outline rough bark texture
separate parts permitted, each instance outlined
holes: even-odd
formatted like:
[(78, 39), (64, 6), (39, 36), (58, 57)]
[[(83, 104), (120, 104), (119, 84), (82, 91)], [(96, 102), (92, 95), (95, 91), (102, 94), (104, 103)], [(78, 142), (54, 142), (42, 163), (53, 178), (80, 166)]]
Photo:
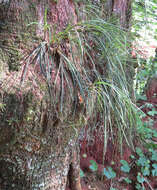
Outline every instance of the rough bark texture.
[[(39, 108), (39, 102), (35, 103), (36, 100), (31, 101), (32, 96), (30, 92), (26, 96), (22, 94), (23, 101), (21, 101), (17, 95), (4, 93), (3, 96), (3, 102), (7, 105), (0, 116), (1, 121), (0, 130), (0, 168), (1, 166), (0, 175), (0, 187), (5, 190), (14, 189), (51, 189), (65, 189), (67, 181), (67, 178), (69, 171), (74, 179), (79, 181), (79, 154), (77, 140), (76, 128), (73, 128), (71, 122), (60, 122), (49, 121), (47, 124), (45, 117), (40, 125), (42, 111), (39, 115), (39, 111), (42, 107)], [(79, 189), (77, 184), (73, 180), (74, 188)]]
[[(43, 78), (38, 75), (41, 78), (42, 90), (38, 85), (34, 79), (35, 75), (33, 67), (26, 74), (26, 81), (21, 89), (20, 82), (24, 77), (25, 73), (22, 72), (23, 68), (27, 66), (24, 62), (36, 46), (43, 40), (48, 42), (50, 40), (48, 34), (45, 30), (46, 23), (51, 25), (51, 32), (57, 33), (65, 28), (69, 22), (75, 23), (77, 18), (75, 14), (74, 3), (66, 0), (60, 0), (56, 2), (52, 1), (16, 1), (4, 1), (0, 2), (1, 15), (0, 16), (2, 22), (0, 34), (1, 62), (3, 73), (1, 76), (1, 102), (6, 107), (1, 111), (0, 118), (1, 122), (0, 127), (0, 189), (7, 190), (11, 189), (22, 190), (33, 190), (37, 189), (48, 190), (61, 190), (66, 188), (67, 180), (67, 176), (70, 175), (69, 182), (73, 189), (80, 190), (79, 167), (79, 161), (78, 138), (79, 128), (84, 124), (80, 122), (81, 117), (80, 113), (74, 116), (70, 116), (74, 102), (69, 101), (69, 99), (64, 99), (65, 108), (64, 115), (61, 120), (55, 114), (55, 112), (50, 105), (52, 103), (44, 101), (46, 85)], [(58, 88), (55, 93), (60, 93), (60, 79), (58, 79)], [(44, 17), (46, 8), (47, 10), (47, 18)], [(66, 47), (66, 43), (62, 42), (62, 47)], [(56, 54), (56, 63), (60, 61)], [(60, 108), (56, 106), (58, 110)], [(21, 69), (21, 64), (23, 65)], [(36, 71), (38, 72), (38, 67)]]

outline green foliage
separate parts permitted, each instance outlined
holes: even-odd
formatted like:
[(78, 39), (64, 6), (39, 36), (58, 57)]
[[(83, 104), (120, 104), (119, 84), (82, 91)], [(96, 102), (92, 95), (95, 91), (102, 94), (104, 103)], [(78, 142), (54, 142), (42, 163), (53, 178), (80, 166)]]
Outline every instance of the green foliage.
[[(28, 57), (25, 63), (21, 84), (22, 84), (25, 79), (26, 74), (31, 64), (32, 63), (40, 68), (42, 75), (47, 85), (46, 91), (49, 97), (53, 111), (63, 121), (69, 113), (74, 115), (77, 113), (78, 93), (81, 98), (86, 112), (85, 117), (89, 119), (92, 113), (92, 118), (97, 118), (97, 115), (100, 115), (104, 128), (105, 133), (110, 130), (113, 136), (113, 131), (117, 131), (118, 138), (117, 139), (119, 144), (125, 140), (129, 146), (133, 147), (133, 142), (132, 142), (134, 127), (135, 127), (134, 118), (136, 107), (133, 103), (130, 97), (130, 86), (128, 83), (126, 68), (128, 67), (129, 51), (130, 44), (128, 34), (119, 27), (117, 19), (114, 18), (107, 21), (103, 18), (102, 7), (87, 4), (84, 10), (79, 10), (80, 13), (88, 15), (84, 20), (75, 25), (69, 24), (65, 27), (65, 29), (57, 33), (50, 34), (49, 38), (53, 40), (46, 42), (41, 42), (38, 46)], [(44, 22), (46, 32), (49, 32), (49, 26), (47, 22), (47, 9), (45, 9)], [(65, 41), (68, 41), (68, 47), (65, 46), (66, 51), (62, 47)], [(57, 81), (60, 81), (60, 87), (59, 89)], [(94, 120), (93, 129), (96, 125), (95, 122), (98, 122)], [(106, 140), (104, 140), (104, 147), (106, 147)], [(54, 78), (51, 77), (53, 69)], [(55, 92), (57, 88), (61, 92)], [(39, 85), (39, 81), (37, 77), (37, 82)], [(69, 107), (74, 104), (73, 108)]]
[[(137, 113), (136, 118), (137, 128), (137, 132), (139, 136), (139, 139), (141, 139), (143, 144), (146, 148), (157, 148), (157, 146), (153, 140), (152, 139), (157, 137), (157, 130), (152, 127), (153, 125), (153, 120), (151, 118), (147, 118), (149, 119), (145, 121), (140, 120), (145, 117), (146, 117), (146, 113), (145, 115), (142, 111), (139, 110)], [(152, 109), (149, 114), (153, 114), (153, 116), (156, 112), (152, 107), (153, 105), (149, 103), (147, 103), (140, 107), (142, 108), (145, 107)]]
[[(106, 179), (112, 179), (116, 177), (116, 172), (110, 167), (106, 167), (108, 168), (104, 168), (102, 175), (104, 175), (108, 178)], [(98, 165), (94, 160), (90, 160), (91, 165), (88, 167), (90, 168), (92, 172), (94, 172), (98, 171)]]
[[(124, 74), (125, 62), (124, 60), (127, 56), (127, 52), (123, 57), (119, 48), (121, 48), (126, 52), (125, 47), (121, 44), (124, 42), (119, 35), (120, 30), (117, 35), (120, 40), (117, 43), (117, 37), (112, 42), (112, 36), (110, 36), (114, 34), (113, 28), (114, 24), (107, 26), (105, 21), (103, 27), (102, 26), (99, 20), (99, 15), (97, 11), (94, 12), (98, 20), (92, 20), (88, 23), (84, 23), (88, 30), (92, 35), (90, 36), (93, 41), (97, 35), (96, 39), (98, 42), (96, 47), (94, 46), (95, 50), (99, 49), (98, 54), (106, 61), (106, 65), (107, 70), (104, 75), (100, 75), (100, 73), (94, 71), (97, 77), (91, 89), (96, 92), (98, 104), (100, 105), (99, 110), (101, 110), (104, 120), (104, 127), (105, 131), (108, 131), (108, 123), (112, 132), (112, 124), (113, 118), (121, 118), (116, 120), (115, 126), (118, 126), (119, 134), (120, 139), (125, 138), (129, 145), (130, 140), (126, 132), (128, 126), (132, 126), (137, 124), (137, 130), (138, 134), (143, 141), (147, 147), (151, 147), (148, 155), (143, 152), (138, 146), (136, 149), (136, 156), (131, 156), (132, 161), (135, 163), (135, 166), (139, 172), (136, 177), (137, 181), (136, 185), (136, 189), (140, 190), (144, 189), (144, 183), (150, 185), (148, 181), (149, 176), (157, 176), (157, 153), (155, 149), (155, 145), (152, 140), (153, 137), (157, 137), (157, 131), (151, 128), (152, 124), (152, 119), (144, 123), (141, 119), (146, 115), (141, 111), (136, 109), (129, 97), (129, 92), (125, 72)], [(155, 24), (153, 19), (151, 19), (157, 6), (155, 0), (149, 1), (143, 1), (135, 0), (133, 9), (136, 10), (136, 15), (134, 15), (135, 20), (135, 24), (133, 29), (137, 37), (140, 33), (138, 32), (150, 24)], [(147, 79), (156, 74), (157, 66), (156, 62), (153, 57), (146, 60), (138, 57), (138, 65), (136, 79), (136, 93), (137, 99), (147, 100), (144, 94)], [(132, 162), (128, 163), (126, 160), (121, 160), (121, 171), (130, 174), (132, 171)], [(108, 168), (104, 168), (104, 175), (109, 179), (116, 177), (116, 174), (111, 167), (106, 167)], [(147, 104), (143, 106), (145, 106), (152, 109), (152, 110), (148, 112), (148, 115), (153, 116), (157, 113), (155, 109), (153, 109), (151, 104)], [(97, 171), (97, 164), (93, 161), (91, 167), (92, 171)], [(129, 178), (125, 177), (124, 180), (128, 184), (133, 182)], [(136, 123), (132, 122), (134, 121), (134, 113), (136, 113)], [(106, 43), (103, 43), (103, 39), (107, 39)], [(122, 78), (120, 77), (120, 73), (123, 74)], [(129, 118), (129, 125), (126, 117)], [(94, 34), (90, 31), (95, 30)], [(101, 64), (102, 60), (98, 58)], [(93, 65), (95, 60), (92, 59)], [(117, 73), (114, 72), (114, 68), (115, 70)], [(156, 36), (153, 34), (154, 38)], [(151, 14), (151, 10), (153, 10)], [(104, 34), (104, 38), (102, 37)], [(123, 113), (127, 113), (126, 115)]]
[(6, 104), (2, 103), (0, 103), (0, 109), (2, 112), (5, 111), (6, 107)]
[(50, 30), (50, 24), (48, 24), (47, 19), (47, 14), (48, 8), (45, 8), (44, 17), (44, 29), (45, 31)]
[(151, 79), (151, 77), (156, 75), (157, 65), (157, 60), (152, 57), (151, 57), (146, 60), (145, 60), (142, 58), (138, 58), (138, 65), (136, 77), (136, 92), (137, 100), (139, 99), (143, 99), (143, 97), (145, 101), (146, 99), (146, 97), (144, 97), (144, 91), (145, 91), (147, 87), (146, 85), (149, 79)]
[(150, 1), (144, 0), (135, 0), (133, 4), (133, 11), (134, 25), (133, 27), (135, 34), (137, 37), (141, 36), (141, 33), (139, 32), (144, 31), (146, 36), (147, 33), (151, 38), (157, 39), (156, 33), (157, 29), (157, 25), (155, 19), (156, 19), (157, 1), (155, 0), (148, 0)]
[[(147, 48), (149, 48), (149, 41), (154, 43), (150, 45), (155, 45), (157, 42), (157, 37), (156, 33), (157, 29), (156, 18), (157, 0), (148, 0), (150, 1), (144, 0), (135, 0), (133, 4), (133, 14), (134, 22), (132, 29), (136, 38), (135, 45), (137, 49), (137, 60), (138, 64), (136, 75), (136, 87), (135, 85), (136, 91), (136, 98), (142, 100), (146, 100), (145, 91), (147, 87), (146, 85), (149, 79), (154, 76), (156, 75), (157, 65), (157, 60), (152, 57), (147, 58), (144, 59), (145, 56), (142, 55), (145, 50), (144, 49), (140, 52), (138, 52), (142, 49), (138, 46), (139, 43), (139, 46), (145, 46), (142, 44), (146, 43)], [(151, 57), (152, 55), (153, 57), (153, 53), (151, 53)], [(146, 56), (150, 56), (150, 55), (146, 54)]]
[(149, 149), (149, 153), (150, 151), (152, 156), (151, 157), (152, 162), (153, 161), (157, 161), (157, 151), (156, 151), (153, 149)]
[[(129, 174), (132, 173), (132, 163), (134, 163), (134, 166), (138, 172), (136, 178), (136, 188), (137, 190), (141, 190), (141, 189), (145, 190), (144, 183), (147, 183), (150, 188), (152, 188), (148, 180), (149, 177), (151, 176), (156, 177), (157, 175), (157, 151), (154, 149), (149, 149), (149, 153), (144, 153), (141, 148), (137, 147), (136, 148), (136, 156), (132, 155), (129, 157), (133, 160), (129, 163), (125, 160), (121, 160), (120, 163), (122, 164), (121, 168), (120, 168), (122, 172)], [(108, 180), (112, 179), (116, 177), (116, 172), (110, 167), (106, 167), (108, 168), (104, 168), (102, 175), (104, 175)], [(90, 160), (91, 165), (89, 167), (92, 171), (93, 172), (99, 171), (98, 170), (98, 166), (97, 164), (94, 160)], [(131, 184), (134, 182), (127, 177), (122, 177), (123, 182), (128, 183), (126, 184)], [(84, 176), (83, 172), (82, 174), (79, 174), (83, 177)]]
[(18, 123), (20, 121), (18, 119), (14, 118), (9, 118), (11, 119), (7, 120), (8, 125), (11, 126)]
[(142, 152), (141, 148), (137, 147), (136, 148), (136, 152), (139, 156), (143, 156), (143, 152)]
[(136, 189), (139, 190), (145, 190), (144, 186), (143, 188), (139, 183), (136, 183)]
[(103, 176), (104, 174), (108, 179), (112, 179), (116, 177), (116, 173), (115, 172), (111, 167), (106, 167), (108, 168), (104, 168)]
[(147, 166), (142, 168), (141, 169), (141, 170), (143, 174), (143, 176), (149, 176), (150, 174), (149, 164), (147, 168)]
[(153, 169), (152, 170), (152, 174), (153, 176), (157, 176), (157, 164), (152, 164)]
[(154, 107), (152, 110), (148, 112), (148, 115), (153, 116), (157, 115), (157, 112)]
[(120, 163), (122, 164), (121, 169), (121, 171), (129, 173), (130, 171), (130, 167), (127, 161), (123, 160), (121, 160)]
[[(134, 161), (134, 168), (135, 166), (138, 172), (136, 178), (136, 188), (137, 190), (141, 190), (141, 189), (145, 190), (144, 182), (145, 183), (152, 189), (152, 187), (148, 180), (149, 177), (152, 176), (156, 177), (157, 175), (157, 151), (154, 149), (149, 149), (149, 153), (144, 153), (141, 148), (137, 147), (136, 148), (136, 156), (132, 155), (131, 156), (132, 161), (129, 164), (127, 161), (123, 160), (120, 161), (121, 165), (122, 163), (121, 170), (122, 172), (130, 174), (131, 172), (132, 174), (132, 164)], [(104, 168), (104, 171), (103, 176), (104, 174), (107, 178), (108, 179), (112, 179), (116, 177), (116, 172), (110, 167), (106, 167), (108, 168)], [(122, 179), (124, 183), (131, 184), (134, 182), (127, 177), (124, 177)], [(95, 166), (97, 164), (94, 162), (90, 162)], [(93, 171), (95, 171), (94, 169)]]
[(137, 180), (139, 183), (143, 183), (145, 181), (144, 177), (142, 177), (140, 173), (138, 173)]
[(128, 184), (132, 183), (132, 182), (127, 176), (125, 179), (124, 177), (124, 181)]
[(85, 176), (84, 172), (80, 169), (80, 176), (81, 178), (85, 177)]
[[(141, 172), (143, 176), (149, 176), (150, 174), (150, 161), (143, 153), (139, 147), (137, 150), (136, 148), (136, 151), (139, 156), (138, 160), (136, 162), (137, 166), (141, 168)], [(139, 176), (138, 178), (140, 178)]]
[[(133, 165), (135, 166), (138, 172), (136, 177), (137, 181), (136, 185), (136, 189), (145, 189), (143, 184), (144, 182), (148, 184), (150, 187), (150, 184), (147, 178), (148, 177), (152, 175), (153, 176), (157, 176), (157, 162), (156, 164), (157, 158), (157, 151), (154, 149), (149, 149), (149, 155), (148, 153), (146, 154), (143, 152), (141, 148), (137, 147), (136, 148), (136, 152), (138, 156), (136, 157), (132, 155), (131, 156), (131, 157), (136, 165), (137, 166)], [(121, 171), (129, 173), (132, 172), (131, 169), (131, 165), (127, 162), (124, 160), (119, 161), (123, 164), (121, 168)], [(124, 181), (127, 183), (132, 183), (132, 181), (127, 179), (128, 178), (124, 178)]]
[(88, 167), (94, 172), (98, 170), (98, 166), (96, 162), (94, 160), (90, 160), (91, 165)]
[(138, 173), (137, 177), (137, 181), (142, 184), (145, 180), (145, 178), (140, 174), (142, 173)]

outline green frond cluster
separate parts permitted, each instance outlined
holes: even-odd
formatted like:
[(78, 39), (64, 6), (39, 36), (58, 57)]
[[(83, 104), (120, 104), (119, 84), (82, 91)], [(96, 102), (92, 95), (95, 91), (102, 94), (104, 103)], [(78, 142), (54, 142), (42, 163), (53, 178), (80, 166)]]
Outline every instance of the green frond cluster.
[[(109, 21), (103, 20), (103, 13), (100, 7), (89, 5), (83, 9), (82, 15), (85, 15), (84, 20), (75, 25), (68, 25), (65, 30), (55, 35), (55, 40), (53, 39), (51, 43), (43, 42), (39, 45), (27, 59), (22, 78), (24, 81), (27, 70), (32, 63), (38, 77), (47, 84), (47, 90), (51, 106), (55, 115), (62, 118), (62, 121), (66, 120), (68, 116), (72, 116), (76, 113), (80, 111), (78, 105), (82, 104), (84, 108), (82, 114), (87, 120), (93, 118), (93, 121), (97, 122), (96, 118), (99, 116), (104, 126), (105, 142), (108, 137), (112, 136), (113, 141), (118, 141), (121, 145), (124, 138), (128, 145), (133, 147), (133, 143), (132, 141), (135, 123), (134, 120), (135, 106), (132, 101), (130, 94), (130, 86), (128, 78), (129, 74), (127, 71), (132, 70), (131, 65), (129, 65), (129, 49), (130, 43), (126, 32), (118, 25), (118, 21), (114, 19)], [(118, 135), (118, 139), (114, 139), (114, 135), (115, 131)], [(88, 15), (92, 15), (90, 20)]]

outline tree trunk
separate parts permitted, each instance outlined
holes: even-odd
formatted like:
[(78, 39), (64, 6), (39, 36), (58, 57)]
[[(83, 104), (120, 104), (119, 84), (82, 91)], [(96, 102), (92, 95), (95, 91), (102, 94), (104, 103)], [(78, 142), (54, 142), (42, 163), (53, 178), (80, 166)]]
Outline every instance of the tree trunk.
[[(79, 20), (77, 12), (77, 7), (84, 7), (84, 2), (76, 2), (69, 0), (40, 0), (36, 1), (18, 0), (0, 0), (0, 62), (3, 73), (0, 77), (1, 83), (1, 89), (0, 136), (0, 189), (7, 190), (65, 190), (67, 183), (72, 190), (81, 190), (80, 181), (79, 152), (78, 141), (78, 137), (81, 127), (85, 125), (86, 115), (84, 118), (84, 103), (78, 89), (68, 69), (64, 69), (67, 74), (67, 78), (63, 77), (60, 73), (62, 66), (59, 66), (64, 62), (61, 57), (60, 50), (71, 60), (72, 58), (71, 51), (67, 37), (60, 40), (56, 39), (56, 35), (65, 30), (70, 24), (75, 25)], [(130, 0), (125, 1), (121, 0), (107, 0), (104, 4), (103, 1), (94, 1), (91, 3), (102, 4), (106, 11), (106, 18), (114, 14), (119, 17), (122, 26), (128, 29), (130, 16)], [(45, 60), (49, 60), (49, 54), (53, 55), (53, 59), (54, 67), (51, 71), (56, 87), (50, 86), (46, 73), (48, 66), (44, 67)], [(75, 52), (77, 48), (73, 46), (72, 51)], [(76, 58), (77, 63), (81, 60)], [(38, 58), (38, 54), (43, 55)], [(78, 70), (82, 68), (76, 66)], [(71, 84), (71, 89), (67, 86)], [(49, 42), (53, 45), (48, 46)]]
[[(20, 190), (25, 189), (29, 190), (42, 189), (60, 190), (66, 188), (67, 180), (67, 176), (70, 175), (69, 182), (73, 184), (73, 189), (80, 190), (79, 165), (78, 136), (76, 132), (81, 126), (74, 127), (70, 126), (77, 123), (81, 117), (77, 114), (73, 119), (64, 117), (65, 118), (58, 117), (56, 112), (50, 113), (49, 109), (53, 110), (49, 103), (43, 101), (44, 94), (44, 90), (39, 89), (38, 85), (34, 79), (35, 73), (26, 70), (26, 77), (23, 81), (22, 88), (19, 83), (24, 76), (23, 72), (27, 64), (25, 62), (30, 53), (42, 41), (48, 42), (50, 40), (47, 31), (48, 24), (52, 25), (51, 30), (55, 29), (56, 34), (67, 26), (69, 19), (74, 25), (76, 18), (73, 2), (65, 0), (53, 1), (15, 1), (6, 1), (0, 2), (1, 14), (1, 31), (0, 35), (1, 47), (1, 61), (3, 72), (1, 79), (2, 83), (1, 90), (1, 100), (5, 108), (1, 113), (0, 136), (0, 169), (0, 189), (6, 190), (13, 189)], [(42, 85), (46, 87), (44, 82), (44, 78), (41, 77)], [(73, 103), (64, 99), (65, 103)], [(56, 53), (56, 63), (59, 60)], [(67, 115), (71, 113), (64, 110)], [(28, 80), (32, 84), (28, 85)], [(27, 85), (25, 84), (24, 80), (26, 80)], [(63, 45), (66, 46), (66, 41)]]

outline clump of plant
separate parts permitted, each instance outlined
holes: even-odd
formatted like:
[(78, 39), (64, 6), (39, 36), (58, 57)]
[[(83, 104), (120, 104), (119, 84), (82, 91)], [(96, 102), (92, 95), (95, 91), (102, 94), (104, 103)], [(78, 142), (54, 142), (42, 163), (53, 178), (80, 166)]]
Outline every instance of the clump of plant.
[[(135, 183), (135, 188), (138, 190), (146, 190), (146, 189), (145, 185), (149, 186), (150, 189), (154, 189), (153, 188), (149, 179), (151, 177), (157, 177), (157, 151), (154, 149), (151, 148), (147, 151), (149, 152), (144, 153), (141, 148), (137, 147), (136, 148), (136, 152), (135, 150), (136, 156), (131, 154), (130, 159), (129, 163), (125, 160), (120, 160), (121, 166), (119, 169), (121, 170), (121, 175), (122, 177), (118, 180), (121, 182), (134, 185)], [(104, 167), (103, 171), (101, 175), (106, 177), (106, 179), (111, 180), (117, 177), (117, 173), (114, 171), (112, 167), (108, 166), (109, 167)], [(89, 166), (90, 170), (94, 173), (98, 171), (98, 165), (94, 160), (90, 160), (91, 165)], [(81, 177), (85, 177), (85, 175), (83, 171), (81, 169), (80, 175)], [(134, 172), (134, 176), (133, 177), (132, 172)], [(126, 175), (132, 177), (125, 177)], [(123, 178), (123, 173), (125, 174)], [(135, 171), (136, 169), (136, 173)], [(136, 180), (136, 184), (135, 182)]]
[[(136, 168), (137, 172), (136, 177), (136, 182), (135, 186), (137, 190), (144, 190), (146, 189), (145, 184), (147, 184), (151, 190), (152, 189), (153, 189), (149, 180), (149, 177), (156, 177), (157, 175), (157, 151), (154, 149), (148, 149), (150, 150), (146, 153), (143, 152), (141, 148), (137, 147), (136, 150), (136, 152), (137, 156), (131, 155), (131, 159), (132, 159), (130, 163), (124, 160), (121, 160), (122, 165), (121, 167), (121, 171), (122, 171), (129, 174), (132, 170), (133, 167)], [(133, 181), (128, 178), (124, 178), (124, 181), (127, 183), (133, 183)]]
[(148, 80), (152, 78), (152, 77), (156, 75), (157, 65), (157, 60), (155, 58), (151, 57), (147, 59), (143, 59), (139, 57), (138, 60), (138, 65), (136, 77), (136, 84), (135, 89), (136, 87), (136, 91), (137, 101), (138, 99), (145, 100), (147, 99), (145, 95), (145, 91), (147, 90), (148, 86), (147, 87), (148, 81)]
[[(116, 177), (116, 173), (113, 169), (112, 167), (106, 167), (108, 168), (104, 168), (101, 174), (101, 176), (104, 176), (108, 179), (112, 179)], [(96, 161), (92, 160), (90, 160), (90, 163), (89, 167), (90, 171), (94, 172), (92, 173), (97, 173), (98, 171), (98, 165)], [(83, 171), (81, 169), (80, 171), (80, 175), (81, 177), (85, 177), (85, 175)]]
[[(105, 139), (104, 142), (104, 152), (106, 151), (107, 139), (110, 133), (114, 142), (113, 134), (116, 129), (118, 136), (116, 140), (122, 145), (124, 138), (129, 146), (133, 147), (133, 132), (134, 124), (133, 119), (135, 111), (135, 107), (130, 96), (129, 86), (125, 70), (128, 65), (127, 61), (129, 57), (128, 53), (129, 43), (127, 33), (115, 23), (118, 21), (114, 18), (109, 21), (102, 18), (103, 16), (101, 7), (87, 4), (85, 8), (85, 12), (87, 16), (85, 20), (81, 21), (74, 25), (70, 24), (62, 31), (49, 35), (50, 42), (44, 41), (39, 44), (25, 60), (21, 83), (22, 84), (29, 71), (29, 68), (38, 69), (36, 77), (34, 77), (38, 84), (41, 82), (40, 77), (46, 84), (46, 89), (52, 106), (56, 116), (62, 120), (67, 117), (67, 113), (73, 115), (77, 112), (78, 104), (82, 103), (84, 107), (86, 119), (90, 118), (92, 113), (95, 119), (99, 115), (104, 126)], [(45, 33), (50, 31), (50, 26), (47, 22), (47, 9), (45, 9), (44, 22)], [(67, 112), (67, 108), (74, 103), (74, 106)], [(97, 121), (93, 121), (93, 127), (96, 126)]]
[[(139, 137), (139, 138), (142, 142), (143, 146), (146, 148), (155, 148), (157, 147), (154, 141), (152, 140), (157, 137), (157, 133), (156, 129), (153, 128), (154, 121), (153, 120), (152, 118), (151, 120), (151, 115), (152, 117), (156, 114), (157, 114), (156, 110), (152, 109), (152, 110), (147, 112), (147, 116), (144, 112), (141, 111), (138, 111), (136, 116), (137, 126), (137, 133)], [(147, 106), (148, 108), (152, 108), (153, 105), (152, 104), (148, 104), (143, 106)], [(146, 118), (145, 121), (142, 121), (142, 118)]]

